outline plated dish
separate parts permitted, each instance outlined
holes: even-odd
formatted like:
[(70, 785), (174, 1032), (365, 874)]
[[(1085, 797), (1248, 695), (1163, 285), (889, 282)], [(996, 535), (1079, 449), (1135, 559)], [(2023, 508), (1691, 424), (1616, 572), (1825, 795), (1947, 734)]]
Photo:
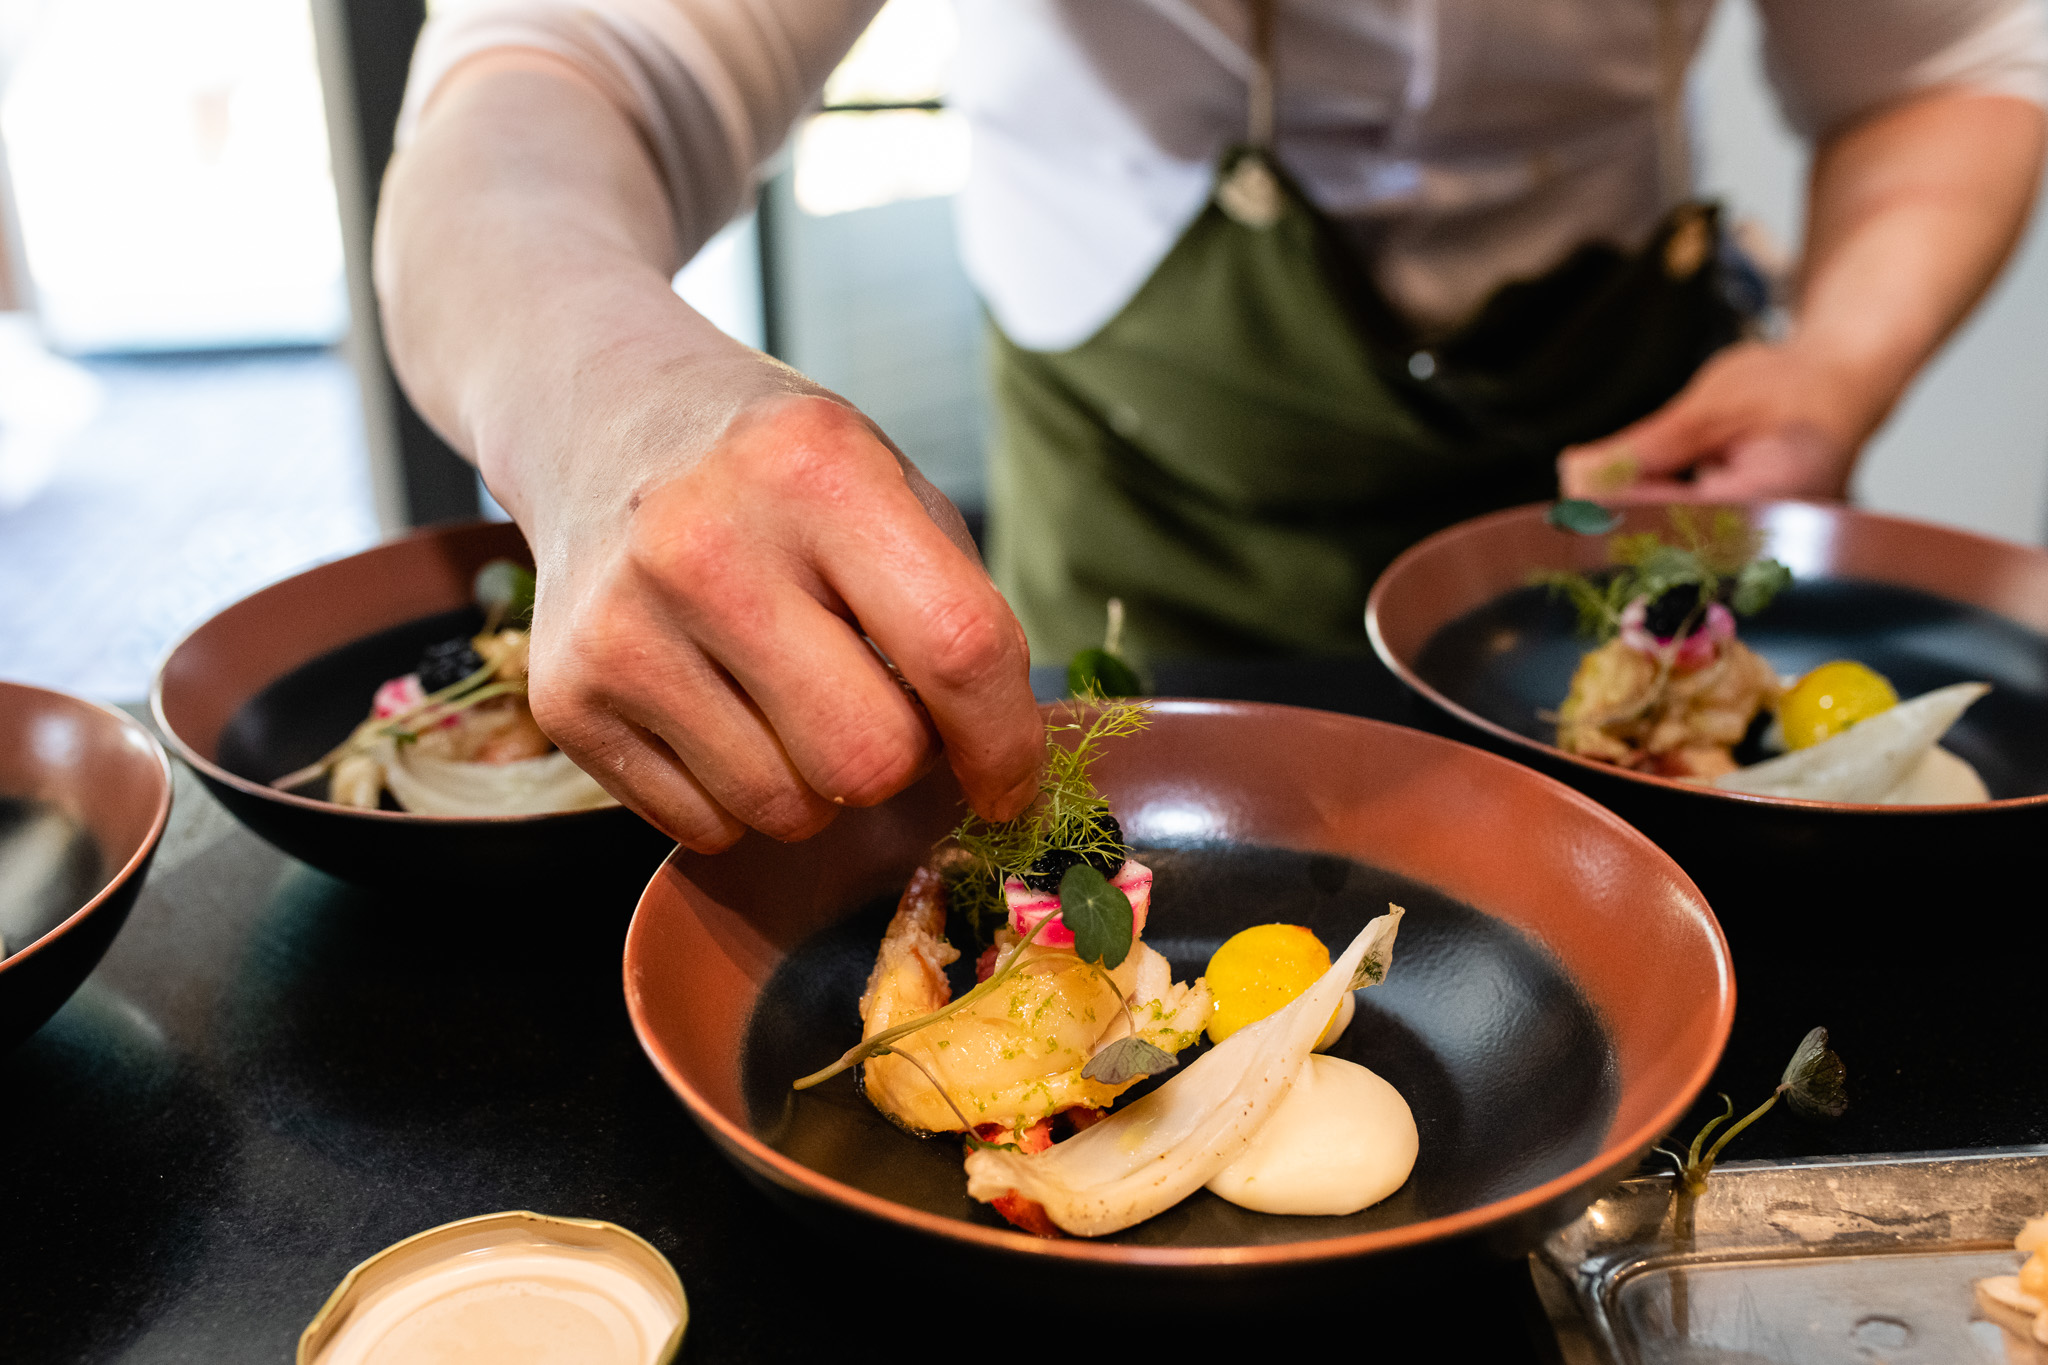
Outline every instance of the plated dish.
[[(1150, 723), (1144, 702), (1099, 702), (1049, 726), (1040, 794), (1032, 809), (999, 825), (968, 816), (911, 875), (858, 1001), (863, 1040), (834, 1063), (794, 1082), (800, 1092), (858, 1067), (858, 1087), (876, 1110), (912, 1137), (963, 1139), (969, 1195), (1023, 1231), (1046, 1237), (1114, 1234), (1168, 1211), (1199, 1190), (1262, 1214), (1355, 1215), (1405, 1184), (1419, 1152), (1415, 1120), (1399, 1090), (1361, 1064), (1328, 1053), (1354, 1019), (1357, 993), (1385, 981), (1404, 910), (1395, 904), (1367, 923), (1337, 960), (1307, 926), (1271, 922), (1239, 930), (1211, 955), (1205, 975), (1177, 983), (1169, 959), (1142, 940), (1152, 906), (1153, 872), (1136, 858), (1090, 771), (1108, 746), (1127, 741)], [(944, 969), (962, 957), (948, 930), (979, 949), (974, 986), (956, 999)], [(1145, 1096), (1117, 1108), (1132, 1087), (1174, 1071), (1205, 1034), (1214, 1047)]]
[(140, 724), (116, 711), (43, 688), (0, 682), (0, 1054), (40, 1028), (95, 968), (133, 906), (169, 817), (172, 795), (171, 771), (163, 750)]
[[(489, 523), (430, 529), (295, 575), (231, 605), (178, 641), (160, 666), (152, 691), (153, 711), (168, 742), (237, 818), (282, 850), (348, 881), (389, 886), (476, 886), (478, 876), (570, 880), (595, 868), (638, 880), (673, 844), (616, 804), (552, 814), (505, 798), (506, 778), (531, 770), (469, 761), (477, 752), (433, 754), (442, 739), (491, 738), (466, 722), (441, 728), (467, 699), (505, 708), (492, 717), (537, 744), (511, 705), (516, 677), (475, 676), (483, 661), (455, 680), (454, 695), (405, 701), (388, 717), (372, 716), (380, 689), (403, 687), (436, 649), (475, 649), (479, 635), (492, 645), (511, 627), (503, 620), (484, 632), (490, 607), (477, 601), (478, 575), (495, 562), (530, 563), (516, 526)], [(327, 800), (326, 770), (309, 772), (366, 728), (372, 752), (378, 771), (351, 794), (367, 799), (369, 780), (386, 787), (395, 775), (419, 810), (387, 798), (374, 807)], [(528, 754), (554, 774), (527, 786), (552, 807), (562, 759)], [(304, 789), (279, 790), (272, 784), (295, 775), (311, 777)]]
[(388, 800), (398, 809), (417, 814), (483, 817), (563, 813), (618, 804), (539, 729), (526, 698), (534, 585), (532, 572), (514, 560), (494, 559), (482, 566), (475, 577), (475, 602), (482, 624), (427, 645), (412, 669), (381, 682), (368, 702), (368, 716), (341, 742), (315, 762), (271, 780), (273, 789), (323, 795), (330, 803), (376, 810)]
[[(1012, 1189), (1052, 1213), (1063, 1198), (1013, 1165), (1071, 1148), (1076, 1136), (1029, 1154), (1020, 1138), (1073, 1101), (1018, 1105), (970, 1159), (991, 1167), (977, 1199), (950, 1104), (914, 1109), (915, 1127), (954, 1136), (913, 1137), (860, 1092), (852, 1066), (798, 1091), (791, 1082), (829, 1068), (862, 1042), (861, 1000), (914, 874), (962, 817), (957, 788), (943, 771), (873, 811), (849, 811), (817, 838), (791, 847), (750, 838), (717, 859), (675, 854), (644, 894), (626, 945), (627, 1004), (644, 1048), (702, 1126), (755, 1179), (811, 1216), (863, 1220), (1038, 1266), (1109, 1266), (1275, 1283), (1297, 1269), (1461, 1240), (1527, 1241), (1570, 1214), (1672, 1123), (1713, 1066), (1733, 1011), (1725, 947), (1703, 900), (1670, 861), (1610, 815), (1524, 768), (1416, 732), (1335, 715), (1244, 703), (1155, 702), (1151, 727), (1106, 749), (1094, 774), (1132, 860), (1153, 874), (1139, 942), (1164, 960), (1147, 995), (1167, 1006), (1229, 982), (1224, 944), (1250, 927), (1298, 925), (1333, 950), (1289, 1025), (1283, 1007), (1261, 1024), (1178, 1050), (1182, 1065), (1115, 1095), (1111, 1113), (1173, 1107), (1169, 1088), (1227, 1068), (1232, 1042), (1284, 1030), (1293, 1038), (1277, 1065), (1292, 1080), (1374, 942), (1359, 932), (1400, 904), (1398, 964), (1362, 996), (1329, 1054), (1379, 1076), (1411, 1108), (1420, 1143), (1413, 1171), (1389, 1196), (1342, 1213), (1286, 1214), (1246, 1208), (1206, 1188), (1222, 1171), (1179, 1170), (1186, 1197), (1155, 1208), (1131, 1201), (1110, 1228), (1072, 1215), (1056, 1239), (1013, 1227), (993, 1206)], [(948, 983), (956, 1000), (973, 988), (976, 954), (962, 944)], [(970, 1077), (952, 1076), (946, 1089), (963, 1112), (980, 1096)], [(1251, 955), (1271, 965), (1295, 955), (1254, 943)], [(1076, 1047), (1092, 1061), (1107, 1051), (1100, 1033)]]
[[(1608, 564), (1587, 574), (1550, 569), (1533, 575), (1552, 597), (1570, 602), (1587, 643), (1554, 716), (1556, 747), (1579, 757), (1735, 792), (1847, 803), (1966, 805), (1990, 800), (1986, 785), (1968, 761), (1940, 746), (1941, 737), (1991, 686), (1978, 680), (1953, 683), (1902, 703), (1890, 680), (1858, 660), (1834, 659), (1796, 676), (1784, 676), (1742, 637), (1737, 620), (1765, 616), (1794, 580), (1787, 566), (1760, 552), (1761, 536), (1736, 509), (1671, 507), (1663, 530), (1611, 534), (1606, 541)], [(1607, 515), (1590, 502), (1559, 504), (1546, 518), (1555, 526)]]
[[(1617, 541), (1676, 540), (1669, 508), (1627, 508), (1609, 536), (1578, 535), (1546, 523), (1546, 505), (1532, 505), (1457, 525), (1413, 547), (1374, 584), (1365, 621), (1379, 658), (1427, 701), (1470, 730), (1555, 772), (1736, 800), (1829, 808), (1877, 808), (1891, 792), (1835, 798), (1762, 782), (1754, 793), (1730, 783), (1726, 752), (1738, 746), (1759, 710), (1770, 710), (1825, 664), (1860, 664), (1854, 688), (1884, 688), (1909, 701), (1959, 684), (1988, 684), (1941, 740), (1986, 786), (1989, 806), (2048, 805), (2048, 554), (2033, 548), (1834, 505), (1783, 501), (1738, 512), (1750, 543), (1723, 576), (1731, 584), (1745, 562), (1777, 561), (1791, 579), (1756, 614), (1683, 610), (1684, 639), (1660, 636), (1639, 618), (1654, 602), (1619, 602), (1602, 661), (1628, 661), (1648, 676), (1669, 656), (1712, 644), (1708, 670), (1744, 679), (1726, 708), (1701, 749), (1721, 749), (1698, 773), (1673, 746), (1654, 753), (1602, 723), (1582, 669), (1589, 650), (1578, 611), (1549, 588), (1563, 579), (1610, 584)], [(1583, 711), (1570, 701), (1577, 680)]]
[[(1434, 535), (1400, 557), (1377, 582), (1368, 604), (1367, 628), (1380, 659), (1425, 703), (1422, 721), (1531, 765), (1593, 796), (1645, 832), (1707, 886), (1724, 916), (1741, 916), (1754, 878), (1809, 878), (1816, 893), (1939, 894), (1955, 866), (2016, 870), (2024, 848), (2048, 836), (2048, 552), (1838, 505), (1778, 501), (1741, 509), (1760, 554), (1784, 564), (1792, 579), (1766, 610), (1739, 620), (1739, 637), (1776, 678), (1804, 678), (1829, 662), (1852, 661), (1880, 676), (1906, 701), (1962, 683), (1990, 684), (1939, 740), (1981, 778), (1990, 800), (1956, 804), (1886, 804), (1882, 792), (1847, 801), (1781, 791), (1740, 792), (1559, 748), (1557, 716), (1588, 647), (1573, 608), (1531, 578), (1544, 573), (1592, 575), (1610, 568), (1611, 536), (1580, 535), (1548, 525), (1543, 503), (1479, 518)], [(1614, 534), (1670, 533), (1666, 507), (1625, 508)]]

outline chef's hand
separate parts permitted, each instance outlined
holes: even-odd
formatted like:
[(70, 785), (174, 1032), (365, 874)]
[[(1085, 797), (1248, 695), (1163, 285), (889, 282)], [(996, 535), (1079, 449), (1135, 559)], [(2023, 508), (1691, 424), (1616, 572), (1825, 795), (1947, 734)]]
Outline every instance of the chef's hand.
[(1793, 332), (1783, 344), (1743, 343), (1715, 356), (1666, 407), (1611, 437), (1563, 452), (1557, 466), (1564, 495), (1605, 501), (1684, 499), (1731, 501), (1786, 496), (1840, 498), (1846, 493), (1856, 457), (1922, 365), (1978, 300), (2012, 250), (2035, 198), (2044, 145), (2043, 111), (2028, 100), (1939, 85), (1879, 108), (1831, 133), (1816, 150)]
[[(381, 200), (376, 266), (389, 354), (418, 409), (471, 458), (527, 535), (539, 569), (529, 692), (541, 727), (613, 794), (693, 850), (718, 850), (750, 827), (787, 840), (815, 833), (839, 807), (884, 801), (945, 752), (975, 809), (992, 819), (1015, 815), (1032, 798), (1044, 744), (1021, 629), (977, 560), (956, 512), (858, 412), (789, 369), (731, 340), (677, 297), (668, 284), (677, 264), (669, 191), (632, 122), (580, 69), (546, 53), (513, 49), (475, 57), (440, 86), (411, 145), (394, 158)], [(864, 636), (896, 663), (923, 706), (900, 687)]]
[(1712, 357), (1679, 394), (1658, 411), (1603, 440), (1565, 449), (1557, 464), (1562, 495), (1610, 502), (1691, 500), (1733, 502), (1789, 497), (1844, 498), (1863, 433), (1866, 405), (1849, 392), (1845, 381), (1791, 346), (1746, 341)]
[[(1034, 795), (1043, 736), (1028, 680), (1028, 652), (1021, 629), (981, 566), (957, 510), (852, 407), (807, 387), (754, 397), (701, 449), (691, 449), (689, 419), (640, 427), (605, 459), (587, 447), (544, 496), (522, 499), (539, 572), (529, 695), (541, 728), (612, 793), (690, 848), (713, 852), (751, 827), (787, 841), (816, 833), (842, 805), (874, 805), (904, 788), (944, 749), (973, 806), (989, 815), (1014, 816)], [(917, 692), (913, 700), (861, 636), (872, 638)]]

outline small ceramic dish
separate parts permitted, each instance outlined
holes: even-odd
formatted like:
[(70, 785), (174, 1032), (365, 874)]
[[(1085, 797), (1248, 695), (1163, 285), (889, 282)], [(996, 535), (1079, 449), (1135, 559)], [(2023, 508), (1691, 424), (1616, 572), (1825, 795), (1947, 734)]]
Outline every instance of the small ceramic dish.
[(651, 868), (673, 844), (624, 807), (555, 814), (481, 817), (441, 816), (350, 807), (270, 787), (269, 782), (320, 758), (360, 723), (379, 684), (412, 668), (426, 646), (479, 627), (481, 617), (472, 600), (474, 574), (499, 557), (531, 562), (516, 525), (485, 523), (425, 530), (282, 580), (228, 607), (178, 641), (160, 665), (152, 692), (153, 712), (169, 744), (240, 821), (282, 850), (344, 880), (376, 885), (479, 885), (479, 873), (507, 881), (562, 881), (588, 869)]
[[(1952, 683), (1982, 679), (1994, 688), (1951, 729), (1942, 744), (1978, 769), (1995, 800), (1964, 806), (1883, 806), (1756, 796), (1623, 769), (1557, 749), (1545, 713), (1561, 704), (1587, 641), (1576, 632), (1573, 611), (1530, 580), (1540, 570), (1588, 571), (1606, 564), (1607, 538), (1578, 535), (1547, 525), (1544, 504), (1512, 509), (1451, 527), (1413, 547), (1388, 568), (1371, 593), (1365, 622), (1375, 650), (1391, 670), (1435, 709), (1447, 733), (1501, 751), (1575, 786), (1619, 812), (1669, 850), (1723, 902), (1721, 872), (1776, 874), (1788, 862), (1863, 870), (1874, 882), (1977, 859), (1998, 860), (2048, 834), (2048, 553), (1939, 526), (1830, 505), (1786, 501), (1744, 508), (1767, 553), (1790, 567), (1794, 583), (1764, 611), (1740, 623), (1741, 637), (1782, 674), (1797, 674), (1832, 659), (1852, 659), (1874, 667), (1906, 698)], [(1665, 531), (1667, 508), (1627, 508), (1618, 531)]]
[(0, 681), (0, 1054), (17, 1045), (56, 1012), (98, 963), (134, 905), (171, 810), (172, 777), (164, 750), (142, 725), (122, 713), (51, 690)]
[(1622, 1175), (1682, 1114), (1714, 1068), (1733, 1018), (1733, 979), (1724, 940), (1704, 900), (1674, 863), (1606, 810), (1526, 768), (1420, 732), (1333, 714), (1249, 703), (1157, 701), (1151, 728), (1106, 750), (1096, 772), (1134, 848), (1157, 875), (1146, 937), (1189, 980), (1227, 936), (1258, 922), (1301, 922), (1339, 946), (1394, 898), (1408, 909), (1387, 982), (1364, 994), (1339, 1050), (1391, 1080), (1416, 1112), (1423, 1152), (1409, 1183), (1383, 1203), (1346, 1218), (1291, 1218), (1251, 1213), (1201, 1191), (1164, 1214), (1109, 1238), (1043, 1240), (1017, 1231), (967, 1196), (959, 1140), (906, 1136), (859, 1096), (851, 1072), (799, 1095), (789, 1084), (859, 1040), (857, 1001), (905, 878), (961, 813), (958, 788), (942, 769), (884, 806), (845, 813), (819, 837), (791, 847), (752, 837), (715, 859), (677, 852), (648, 885), (628, 935), (624, 967), (628, 1009), (645, 1051), (703, 1129), (762, 1188), (800, 1213), (1007, 1261), (1006, 1274), (1162, 1276), (1173, 1282), (1280, 1294), (1364, 1258), (1483, 1245), (1524, 1250)]

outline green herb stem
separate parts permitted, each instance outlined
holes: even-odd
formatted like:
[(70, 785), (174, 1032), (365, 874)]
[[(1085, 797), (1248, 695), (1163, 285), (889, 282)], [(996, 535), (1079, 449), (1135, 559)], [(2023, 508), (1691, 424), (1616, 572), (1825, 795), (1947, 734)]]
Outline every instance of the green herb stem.
[(1024, 957), (1024, 950), (1052, 918), (1048, 916), (1032, 927), (1005, 962), (989, 978), (946, 1006), (911, 1021), (889, 1028), (849, 1050), (829, 1066), (795, 1081), (792, 1087), (800, 1091), (822, 1083), (875, 1055), (891, 1050), (894, 1043), (959, 1011), (990, 994), (1022, 968)]

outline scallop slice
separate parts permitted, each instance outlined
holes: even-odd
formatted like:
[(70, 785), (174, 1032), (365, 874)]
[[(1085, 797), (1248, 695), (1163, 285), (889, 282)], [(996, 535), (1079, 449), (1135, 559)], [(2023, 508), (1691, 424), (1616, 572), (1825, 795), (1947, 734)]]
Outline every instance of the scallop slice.
[(1821, 743), (1713, 779), (1717, 789), (1760, 795), (1841, 802), (1880, 803), (1906, 780), (1966, 709), (1990, 690), (1987, 684), (1972, 681), (1938, 689), (1894, 706)]
[(595, 809), (618, 804), (615, 799), (559, 750), (535, 758), (500, 764), (452, 761), (423, 755), (386, 740), (379, 747), (386, 783), (401, 806), (411, 813), (451, 816), (530, 815)]
[(1363, 962), (1372, 958), (1383, 980), (1403, 910), (1391, 905), (1388, 914), (1370, 921), (1328, 971), (1285, 1008), (1234, 1033), (1148, 1095), (1075, 1136), (1033, 1157), (989, 1147), (975, 1150), (966, 1160), (970, 1196), (989, 1203), (1013, 1192), (1044, 1207), (1053, 1224), (1076, 1236), (1101, 1236), (1133, 1225), (1168, 1209), (1207, 1184), (1244, 1152), (1267, 1118), (1289, 1092)]

